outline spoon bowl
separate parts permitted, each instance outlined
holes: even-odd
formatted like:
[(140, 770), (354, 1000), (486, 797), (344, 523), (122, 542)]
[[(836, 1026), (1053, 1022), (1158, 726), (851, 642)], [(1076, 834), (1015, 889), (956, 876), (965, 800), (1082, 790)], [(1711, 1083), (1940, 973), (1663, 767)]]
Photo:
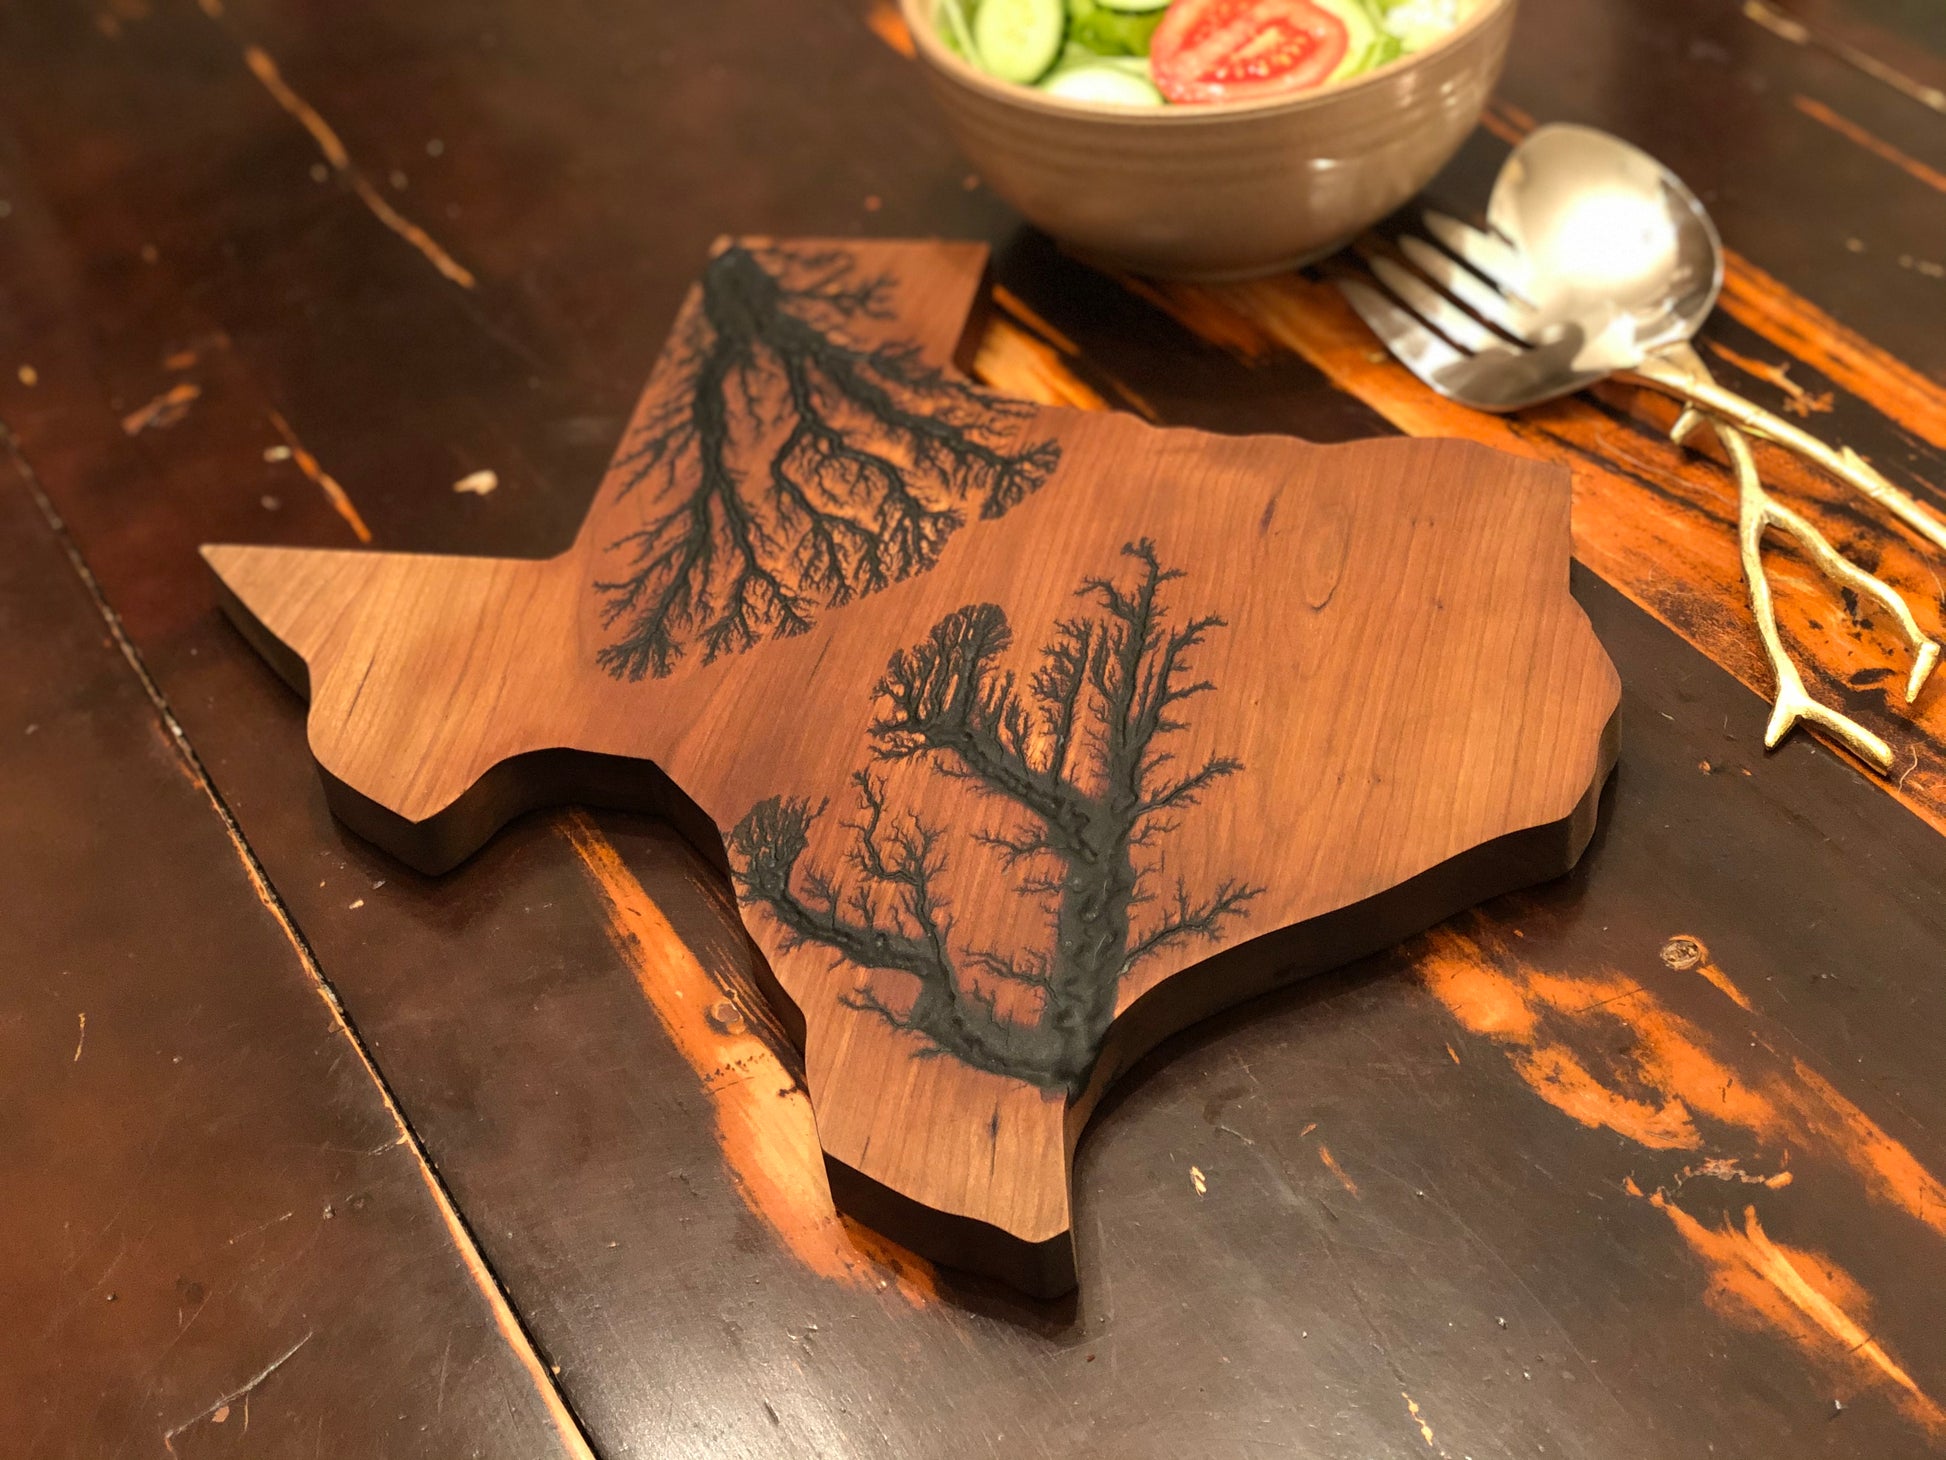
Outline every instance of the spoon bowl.
[(1518, 146), (1496, 180), (1487, 208), (1487, 221), (1523, 264), (1520, 290), (1543, 326), (1579, 325), (1587, 341), (1575, 362), (1578, 369), (1628, 369), (1655, 350), (1692, 339), (1714, 306), (1723, 278), (1721, 239), (1701, 202), (1681, 180), (1651, 156), (1614, 136), (1584, 127), (1558, 124), (1540, 128)]

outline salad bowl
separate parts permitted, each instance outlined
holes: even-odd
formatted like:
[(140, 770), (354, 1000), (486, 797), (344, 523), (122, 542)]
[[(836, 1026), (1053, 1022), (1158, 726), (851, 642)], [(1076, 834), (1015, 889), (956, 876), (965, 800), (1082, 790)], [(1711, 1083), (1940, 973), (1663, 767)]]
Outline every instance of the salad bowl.
[(1092, 262), (1160, 277), (1213, 280), (1247, 277), (1295, 267), (1334, 250), (1417, 193), (1451, 157), (1475, 125), (1499, 76), (1514, 21), (1515, 0), (1484, 0), (1446, 36), (1375, 71), (1291, 95), (1166, 107), (1130, 107), (1057, 95), (996, 79), (962, 59), (941, 36), (936, 0), (900, 0), (917, 52), (958, 146), (990, 187), (1031, 222)]

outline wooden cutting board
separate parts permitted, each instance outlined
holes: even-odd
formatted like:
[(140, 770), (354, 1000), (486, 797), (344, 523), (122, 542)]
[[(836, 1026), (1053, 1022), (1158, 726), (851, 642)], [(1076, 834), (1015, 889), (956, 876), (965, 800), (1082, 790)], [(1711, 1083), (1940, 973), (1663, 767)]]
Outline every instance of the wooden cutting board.
[(741, 240), (720, 245), (682, 311), (575, 545), (545, 561), (223, 546), (204, 548), (237, 624), (310, 701), (309, 736), (334, 811), (421, 870), (450, 869), (520, 811), (566, 800), (649, 808), (672, 816), (733, 881), (747, 927), (768, 958), (777, 1009), (800, 1042), (834, 1196), (841, 1207), (922, 1253), (1051, 1296), (1074, 1286), (1069, 1159), (1090, 1111), (1114, 1076), (1167, 1034), (1254, 993), (1380, 949), (1482, 899), (1566, 872), (1586, 846), (1615, 749), (1618, 677), (1568, 590), (1569, 482), (1564, 470), (1460, 442), (1393, 439), (1336, 446), (1155, 428), (1129, 416), (1037, 407), (982, 392), (954, 367), (981, 294), (985, 249), (958, 244)]

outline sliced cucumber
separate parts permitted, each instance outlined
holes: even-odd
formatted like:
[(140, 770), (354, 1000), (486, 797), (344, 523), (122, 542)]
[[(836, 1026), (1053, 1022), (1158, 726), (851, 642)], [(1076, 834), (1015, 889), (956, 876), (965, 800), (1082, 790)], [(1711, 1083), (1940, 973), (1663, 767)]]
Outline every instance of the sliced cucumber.
[(1108, 9), (1128, 13), (1143, 13), (1165, 9), (1171, 0), (1095, 0), (1098, 4)]
[(1103, 56), (1133, 55), (1146, 57), (1154, 32), (1162, 21), (1164, 12), (1159, 8), (1136, 12), (1111, 8), (1100, 0), (1068, 0), (1067, 7), (1070, 19), (1069, 40)]
[(1404, 43), (1396, 37), (1387, 33), (1381, 33), (1374, 42), (1361, 69), (1365, 71), (1374, 70), (1400, 58), (1405, 52)]
[(1318, 7), (1327, 11), (1343, 23), (1347, 31), (1347, 50), (1326, 81), (1334, 81), (1362, 73), (1374, 64), (1375, 48), (1383, 36), (1366, 0), (1312, 0)]
[(977, 56), (967, 15), (965, 0), (938, 0), (939, 31), (948, 48), (963, 59), (977, 64)]
[(1150, 62), (1146, 56), (1100, 55), (1071, 40), (1064, 47), (1056, 67), (1039, 83), (1043, 88), (1065, 71), (1084, 68), (1117, 70), (1147, 82), (1151, 80)]
[(1027, 84), (1040, 80), (1054, 64), (1061, 50), (1068, 17), (1063, 0), (982, 0), (973, 20), (973, 36), (982, 68), (1000, 79)]
[(1150, 81), (1122, 67), (1106, 64), (1069, 66), (1057, 71), (1041, 83), (1041, 89), (1049, 94), (1072, 100), (1128, 106), (1150, 107), (1163, 104), (1164, 98)]

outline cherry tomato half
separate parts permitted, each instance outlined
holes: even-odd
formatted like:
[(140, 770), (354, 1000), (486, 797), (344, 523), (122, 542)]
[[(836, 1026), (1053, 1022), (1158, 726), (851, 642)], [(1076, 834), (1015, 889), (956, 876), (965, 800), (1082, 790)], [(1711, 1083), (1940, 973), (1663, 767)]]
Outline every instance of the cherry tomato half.
[(1307, 0), (1174, 0), (1152, 39), (1150, 57), (1154, 84), (1173, 102), (1204, 102), (1247, 99), (1313, 87), (1325, 80), (1341, 61), (1348, 47), (1347, 27), (1338, 17)]

